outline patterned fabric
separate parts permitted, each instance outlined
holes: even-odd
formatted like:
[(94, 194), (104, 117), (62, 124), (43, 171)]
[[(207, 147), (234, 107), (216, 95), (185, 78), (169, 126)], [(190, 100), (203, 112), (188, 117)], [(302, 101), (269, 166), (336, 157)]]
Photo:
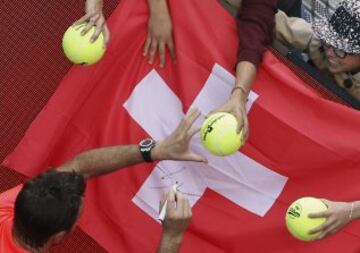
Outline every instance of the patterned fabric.
[(341, 1), (342, 0), (303, 0), (303, 18), (309, 22), (310, 23), (321, 18), (330, 17), (334, 12), (336, 8)]
[(315, 33), (317, 37), (333, 47), (341, 50), (347, 53), (360, 54), (360, 1), (356, 0), (348, 0), (342, 2), (330, 18), (323, 18), (314, 22), (313, 27)]

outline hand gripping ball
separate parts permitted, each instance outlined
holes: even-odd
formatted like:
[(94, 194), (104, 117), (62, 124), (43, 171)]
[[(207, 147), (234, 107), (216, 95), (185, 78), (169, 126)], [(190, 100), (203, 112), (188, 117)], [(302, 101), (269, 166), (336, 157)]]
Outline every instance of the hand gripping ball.
[(303, 241), (311, 241), (317, 238), (321, 234), (319, 233), (313, 234), (309, 234), (309, 231), (314, 228), (319, 226), (325, 222), (327, 218), (310, 218), (307, 216), (311, 213), (316, 213), (321, 212), (327, 210), (327, 206), (319, 199), (311, 197), (304, 197), (297, 200), (291, 204), (287, 211), (285, 221), (286, 219), (286, 225), (290, 233), (296, 238)]
[(226, 156), (232, 154), (238, 150), (242, 146), (243, 142), (242, 131), (238, 134), (236, 133), (237, 125), (237, 120), (232, 114), (223, 112), (219, 112), (213, 114), (206, 119), (203, 123), (201, 129), (201, 140), (204, 147), (210, 152), (215, 155), (220, 156)]
[(86, 24), (86, 23), (74, 26), (70, 26), (64, 34), (62, 42), (63, 50), (68, 59), (75, 64), (85, 65), (89, 65), (94, 64), (99, 61), (102, 57), (105, 51), (104, 44), (104, 37), (102, 33), (99, 36), (97, 40), (92, 43), (90, 41), (91, 36), (94, 34), (95, 28), (96, 27), (92, 27), (86, 34), (82, 36), (81, 33)]

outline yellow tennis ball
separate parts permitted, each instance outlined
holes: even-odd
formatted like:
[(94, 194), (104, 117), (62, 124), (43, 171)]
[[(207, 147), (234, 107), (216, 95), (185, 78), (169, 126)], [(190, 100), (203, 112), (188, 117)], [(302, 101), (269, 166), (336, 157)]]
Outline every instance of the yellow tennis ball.
[(319, 226), (325, 222), (327, 218), (310, 218), (307, 216), (311, 213), (316, 213), (321, 212), (327, 210), (327, 206), (319, 199), (311, 197), (304, 197), (297, 200), (290, 205), (287, 211), (285, 221), (286, 219), (286, 225), (289, 232), (296, 238), (303, 241), (311, 241), (317, 238), (321, 234), (319, 233), (313, 234), (309, 234), (309, 231), (314, 228)]
[(74, 26), (70, 26), (64, 34), (62, 42), (63, 50), (68, 59), (75, 64), (86, 65), (90, 65), (95, 63), (99, 61), (102, 57), (105, 51), (105, 49), (103, 45), (104, 41), (104, 37), (102, 33), (99, 36), (97, 40), (92, 43), (90, 41), (91, 36), (95, 33), (95, 27), (92, 27), (86, 34), (82, 36), (81, 32), (86, 25), (86, 23)]
[(223, 112), (218, 112), (208, 117), (203, 123), (201, 129), (201, 140), (204, 147), (210, 152), (215, 155), (222, 156), (226, 156), (232, 154), (238, 150), (241, 146), (243, 144), (242, 131), (238, 134), (236, 133), (237, 125), (237, 120), (232, 114)]

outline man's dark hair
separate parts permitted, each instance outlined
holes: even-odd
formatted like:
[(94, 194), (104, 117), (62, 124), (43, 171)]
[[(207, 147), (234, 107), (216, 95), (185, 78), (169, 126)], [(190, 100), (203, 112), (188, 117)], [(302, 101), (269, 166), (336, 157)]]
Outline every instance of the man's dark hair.
[(85, 180), (81, 175), (71, 172), (62, 172), (54, 170), (50, 170), (26, 182), (16, 199), (15, 206), (14, 233), (22, 242), (34, 249), (38, 249), (44, 246), (50, 237), (62, 231), (70, 231), (78, 217), (85, 189)]

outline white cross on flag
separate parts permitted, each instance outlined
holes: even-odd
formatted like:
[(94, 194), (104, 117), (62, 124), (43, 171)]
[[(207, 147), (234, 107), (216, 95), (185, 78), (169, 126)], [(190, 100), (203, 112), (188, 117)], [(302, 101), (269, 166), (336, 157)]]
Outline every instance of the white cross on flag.
[[(157, 217), (161, 193), (169, 189), (177, 182), (178, 190), (186, 195), (193, 206), (203, 194), (207, 187), (217, 192), (242, 207), (258, 215), (262, 216), (267, 212), (281, 192), (286, 182), (287, 178), (276, 173), (243, 154), (238, 152), (228, 157), (216, 157), (203, 150), (198, 135), (192, 143), (193, 150), (207, 157), (209, 161), (207, 165), (192, 162), (162, 161), (158, 163), (133, 200), (137, 205), (154, 218)], [(153, 138), (159, 140), (164, 138), (174, 130), (184, 115), (182, 110), (183, 106), (180, 100), (171, 90), (154, 69), (137, 85), (129, 98), (124, 105), (134, 120)], [(194, 124), (199, 126), (205, 115), (222, 104), (226, 100), (234, 82), (234, 77), (219, 65), (214, 65), (211, 74), (197, 97), (191, 106), (201, 109), (202, 117)], [(256, 93), (251, 92), (247, 106), (249, 110), (257, 97)], [(151, 92), (155, 96), (148, 96)], [(140, 106), (144, 103), (148, 106)]]

